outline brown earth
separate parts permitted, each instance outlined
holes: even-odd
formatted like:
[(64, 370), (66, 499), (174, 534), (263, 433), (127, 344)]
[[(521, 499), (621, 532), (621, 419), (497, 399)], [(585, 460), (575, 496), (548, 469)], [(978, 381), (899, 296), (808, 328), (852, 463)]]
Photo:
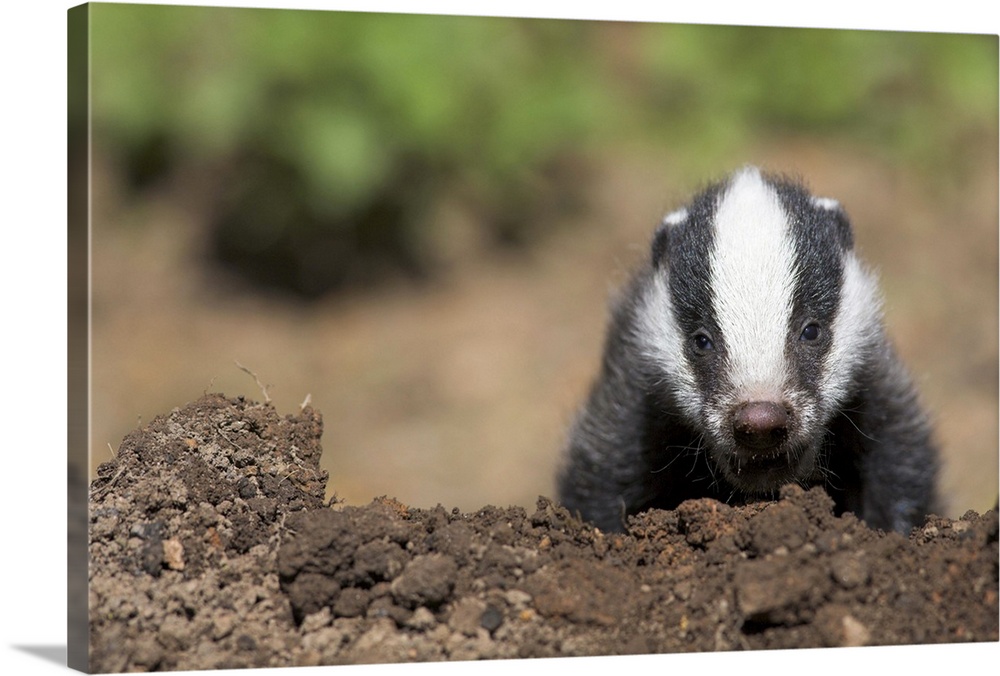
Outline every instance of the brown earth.
[(360, 507), (325, 502), (327, 472), (320, 468), (322, 419), (309, 405), (295, 415), (280, 416), (272, 404), (209, 394), (130, 433), (90, 485), (90, 590), (91, 670), (104, 672), (734, 650), (775, 648), (998, 641), (998, 520), (996, 510), (953, 519), (933, 517), (908, 536), (871, 530), (851, 515), (833, 516), (831, 500), (820, 490), (785, 487), (780, 500), (736, 508), (709, 500), (689, 501), (674, 511), (651, 511), (632, 520), (627, 534), (602, 534), (543, 497), (534, 508), (484, 506), (473, 513), (448, 508), (416, 509), (385, 497)]

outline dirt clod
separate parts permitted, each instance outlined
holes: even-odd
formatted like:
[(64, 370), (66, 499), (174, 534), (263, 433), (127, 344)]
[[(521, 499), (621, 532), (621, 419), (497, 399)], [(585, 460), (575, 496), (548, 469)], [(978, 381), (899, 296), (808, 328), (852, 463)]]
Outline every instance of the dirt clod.
[(807, 647), (998, 641), (997, 512), (968, 513), (958, 520), (933, 517), (907, 537), (873, 531), (851, 515), (836, 517), (823, 490), (786, 487), (777, 501), (733, 507), (710, 500), (687, 501), (674, 511), (654, 510), (631, 518), (627, 534), (603, 534), (548, 499), (540, 498), (534, 510), (486, 506), (471, 515), (442, 507), (421, 511), (382, 497), (360, 507), (324, 503), (327, 476), (319, 469), (321, 418), (311, 407), (294, 416), (279, 416), (272, 405), (210, 395), (158, 418), (126, 437), (115, 459), (101, 467), (90, 492), (91, 668), (96, 671), (137, 671)]

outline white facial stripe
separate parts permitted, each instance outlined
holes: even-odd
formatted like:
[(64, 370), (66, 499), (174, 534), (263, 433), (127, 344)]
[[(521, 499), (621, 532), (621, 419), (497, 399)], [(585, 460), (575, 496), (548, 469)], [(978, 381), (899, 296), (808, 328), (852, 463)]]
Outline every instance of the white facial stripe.
[(869, 352), (863, 348), (877, 338), (881, 328), (881, 301), (875, 276), (866, 270), (854, 254), (850, 253), (844, 259), (843, 281), (837, 314), (831, 327), (832, 343), (824, 364), (820, 395), (824, 408), (831, 410), (836, 406), (843, 403), (857, 369), (858, 355)]
[(736, 175), (717, 207), (715, 223), (715, 242), (711, 263), (716, 318), (726, 345), (729, 361), (727, 372), (736, 394), (741, 397), (778, 396), (785, 390), (788, 369), (785, 357), (785, 345), (793, 302), (795, 251), (788, 230), (787, 218), (777, 194), (765, 182), (756, 169), (748, 168)]
[(684, 338), (675, 320), (667, 281), (663, 275), (655, 274), (652, 284), (647, 287), (642, 309), (639, 313), (640, 322), (638, 338), (646, 356), (658, 365), (665, 377), (665, 382), (673, 388), (680, 406), (691, 419), (699, 419), (704, 398), (697, 386), (694, 374), (683, 355)]

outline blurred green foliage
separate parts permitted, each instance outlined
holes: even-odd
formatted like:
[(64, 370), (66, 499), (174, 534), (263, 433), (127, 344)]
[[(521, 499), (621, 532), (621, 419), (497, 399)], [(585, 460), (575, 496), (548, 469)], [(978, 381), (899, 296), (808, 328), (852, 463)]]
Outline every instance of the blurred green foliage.
[(214, 167), (220, 178), (216, 238), (222, 258), (244, 262), (247, 271), (272, 270), (273, 283), (311, 294), (393, 266), (421, 270), (434, 255), (428, 220), (442, 194), (457, 195), (481, 218), (482, 227), (499, 241), (523, 241), (546, 224), (541, 215), (553, 202), (586, 188), (578, 167), (605, 148), (638, 145), (662, 149), (674, 163), (700, 172), (752, 143), (787, 134), (839, 137), (885, 156), (933, 170), (960, 166), (966, 149), (997, 140), (997, 36), (762, 28), (112, 4), (91, 4), (92, 105), (95, 139), (124, 164), (136, 188), (191, 166)]
[[(998, 36), (867, 31), (706, 26), (662, 27), (650, 29), (643, 34), (644, 110), (657, 116), (666, 111), (665, 122), (712, 156), (757, 137), (794, 134), (831, 137), (862, 145), (890, 159), (940, 171), (958, 166), (970, 147), (996, 141), (998, 81)], [(678, 106), (688, 113), (676, 114)]]

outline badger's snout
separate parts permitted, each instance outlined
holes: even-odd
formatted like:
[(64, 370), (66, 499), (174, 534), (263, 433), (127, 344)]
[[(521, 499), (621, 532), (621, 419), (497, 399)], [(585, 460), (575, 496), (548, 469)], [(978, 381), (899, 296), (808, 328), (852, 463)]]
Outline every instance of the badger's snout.
[(732, 420), (733, 435), (737, 443), (745, 447), (757, 450), (765, 450), (778, 447), (788, 436), (789, 417), (785, 407), (778, 403), (771, 401), (755, 401), (741, 404), (735, 411)]
[(771, 493), (787, 483), (800, 481), (809, 476), (814, 468), (817, 448), (811, 426), (809, 407), (795, 391), (785, 393), (744, 395), (731, 402), (717, 402), (714, 413), (709, 414), (708, 420), (714, 431), (711, 438), (716, 442), (708, 447), (714, 464), (732, 485), (748, 493)]
[(772, 492), (785, 483), (802, 480), (813, 471), (816, 449), (809, 426), (808, 405), (803, 412), (800, 404), (781, 398), (763, 398), (738, 401), (720, 418), (722, 442), (711, 451), (717, 465), (733, 484), (748, 492), (759, 493)]

